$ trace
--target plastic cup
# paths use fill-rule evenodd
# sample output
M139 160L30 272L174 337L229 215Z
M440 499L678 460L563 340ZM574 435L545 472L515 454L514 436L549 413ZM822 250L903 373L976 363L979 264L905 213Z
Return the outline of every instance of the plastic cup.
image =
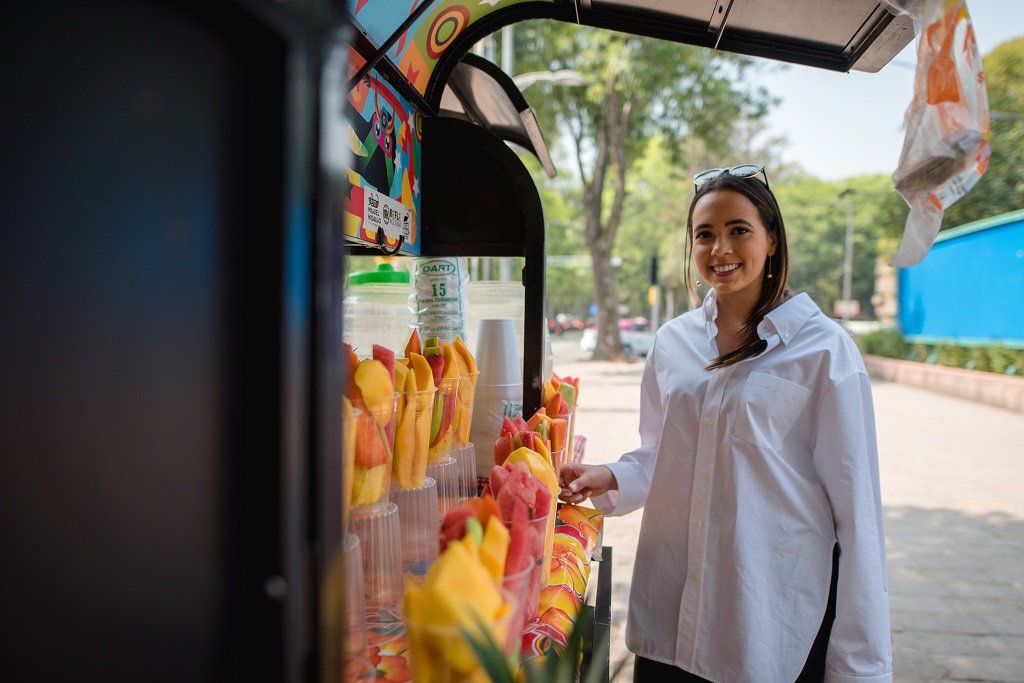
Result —
M479 382L485 385L505 385L520 382L522 377L519 365L516 335L514 321L507 319L485 319L480 321L479 328L476 359L480 375Z
M395 435L394 457L392 471L392 490L417 488L423 485L426 473L429 451L431 420L436 389L431 389L414 392L404 392L400 395L397 425Z
M471 621L458 625L438 625L435 621L437 614L406 614L406 621L413 680L428 680L432 683L450 683L487 680L487 677L470 644L466 639L466 632L481 639L480 625ZM522 632L512 632L511 625L514 608L514 597L499 589L509 608L501 616L484 624L490 636L504 651L506 655L511 654Z
M496 580L497 584L506 591L514 602L515 606L513 610L509 627L510 635L521 636L527 622L531 618L528 614L528 605L531 598L531 581L535 570L533 564L514 574L508 575ZM539 599L535 596L534 600Z
M342 530L347 531L348 515L351 504L355 466L354 466L357 418L361 415L362 411L352 405L348 398L343 397L342 469Z
M547 546L547 537L550 514L530 520L529 525L532 530L533 543L529 546L530 566L524 571L529 571L529 579L523 599L523 603L525 610L525 622L536 616L539 602L540 591L546 581L547 574L545 562L550 562L550 551L546 550ZM513 524L506 521L506 526L513 534Z
M363 589L367 612L384 615L383 620L393 619L397 621L397 614L402 598L402 571L401 536L398 508L393 502L381 502L374 505L353 509L350 521L353 534L359 538L362 546Z
M557 475L557 473L560 467L568 462L567 458L568 448L565 448L557 451L553 450L551 452L551 459Z
M435 480L426 476L421 486L409 489L393 488L390 500L397 506L400 520L401 552L403 568L406 573L421 576L425 575L428 567L437 558L439 550L438 531L440 523L437 485Z
M459 378L442 378L437 385L431 416L431 436L428 454L428 462L433 463L439 461L448 456L454 443L455 424L457 408ZM437 425L435 434L435 424Z
M329 644L326 651L331 660L326 663L329 680L374 680L368 675L368 636L363 589L361 544L358 538L352 534L347 534L334 555L321 594L321 611L325 642Z
M477 474L477 468L474 445L471 443L468 445L454 448L452 454L456 461L458 470L460 498L463 502L467 499L477 496L477 488L476 484Z
M454 446L466 446L470 441L474 408L475 392L480 372L461 374L458 382L454 434Z
M446 456L443 460L427 465L427 476L435 480L438 499L438 511L441 521L449 510L459 506L460 502L460 482L458 466L454 457Z
M356 399L352 403L359 412L354 418L355 430L354 464L352 482L351 506L355 508L370 506L387 499L391 476L395 428L394 419L396 404L399 394L386 399Z

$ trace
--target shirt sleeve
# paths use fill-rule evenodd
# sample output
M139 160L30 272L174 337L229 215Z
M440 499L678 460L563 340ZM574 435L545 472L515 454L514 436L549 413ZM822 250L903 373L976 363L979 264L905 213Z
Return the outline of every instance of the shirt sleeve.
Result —
M643 507L648 494L659 447L664 419L664 413L661 394L657 378L656 361L657 339L656 336L647 358L641 382L641 397L639 413L639 431L641 439L640 447L623 455L618 462L607 464L617 480L618 489L592 499L593 504L608 515L623 515Z
M857 372L827 388L819 408L813 461L830 503L840 552L836 596L836 611L827 652L825 682L830 683L892 683L892 655L882 511L874 414L869 380L866 374Z

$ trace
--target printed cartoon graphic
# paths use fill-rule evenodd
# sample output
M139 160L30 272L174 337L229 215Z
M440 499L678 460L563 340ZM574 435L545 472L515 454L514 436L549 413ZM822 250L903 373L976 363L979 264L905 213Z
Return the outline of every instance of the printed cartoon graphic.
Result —
M371 70L348 94L344 108L349 127L348 144L352 153L352 162L349 174L349 192L344 201L345 235L376 243L375 229L364 228L364 204L367 188L372 189L410 208L412 213L396 219L409 234L402 251L419 254L418 221L420 209L420 183L421 117L375 70ZM362 56L351 49L349 61L349 78L366 61ZM398 246L397 236L386 237L386 247L390 249Z

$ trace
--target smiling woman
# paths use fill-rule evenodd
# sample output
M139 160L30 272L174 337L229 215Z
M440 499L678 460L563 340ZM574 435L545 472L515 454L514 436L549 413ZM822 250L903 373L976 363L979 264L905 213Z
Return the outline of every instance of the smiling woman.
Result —
M759 337L757 327L766 314L791 295L787 290L789 259L783 218L776 199L766 184L753 176L740 176L725 171L699 185L687 219L687 243L699 275L714 289L719 301L718 345L719 354L710 368L724 367L756 355L765 349L765 341ZM685 280L692 299L697 299L690 273L690 259L687 259ZM732 317L727 311L750 312Z
M637 656L633 681L734 681L892 683L884 545L872 400L864 364L850 337L806 295L787 291L788 263L785 229L778 203L764 181L723 172L700 186L688 214L687 233L695 267L711 287L702 305L666 323L656 333L641 381L640 446L607 466L565 465L560 471L563 499L576 503L589 496L607 515L621 515L645 505L631 587L626 643Z

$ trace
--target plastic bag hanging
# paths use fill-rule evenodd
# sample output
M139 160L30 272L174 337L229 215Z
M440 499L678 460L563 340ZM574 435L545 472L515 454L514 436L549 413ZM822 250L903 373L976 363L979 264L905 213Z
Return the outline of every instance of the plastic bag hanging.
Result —
M944 211L970 190L985 172L991 154L989 142L990 128L987 95L981 59L965 0L883 0L889 7L912 16L918 36L918 53L914 97L905 115L906 135L898 166L892 177L895 187L910 207L902 239L891 265L905 267L916 264L928 253L940 228Z

